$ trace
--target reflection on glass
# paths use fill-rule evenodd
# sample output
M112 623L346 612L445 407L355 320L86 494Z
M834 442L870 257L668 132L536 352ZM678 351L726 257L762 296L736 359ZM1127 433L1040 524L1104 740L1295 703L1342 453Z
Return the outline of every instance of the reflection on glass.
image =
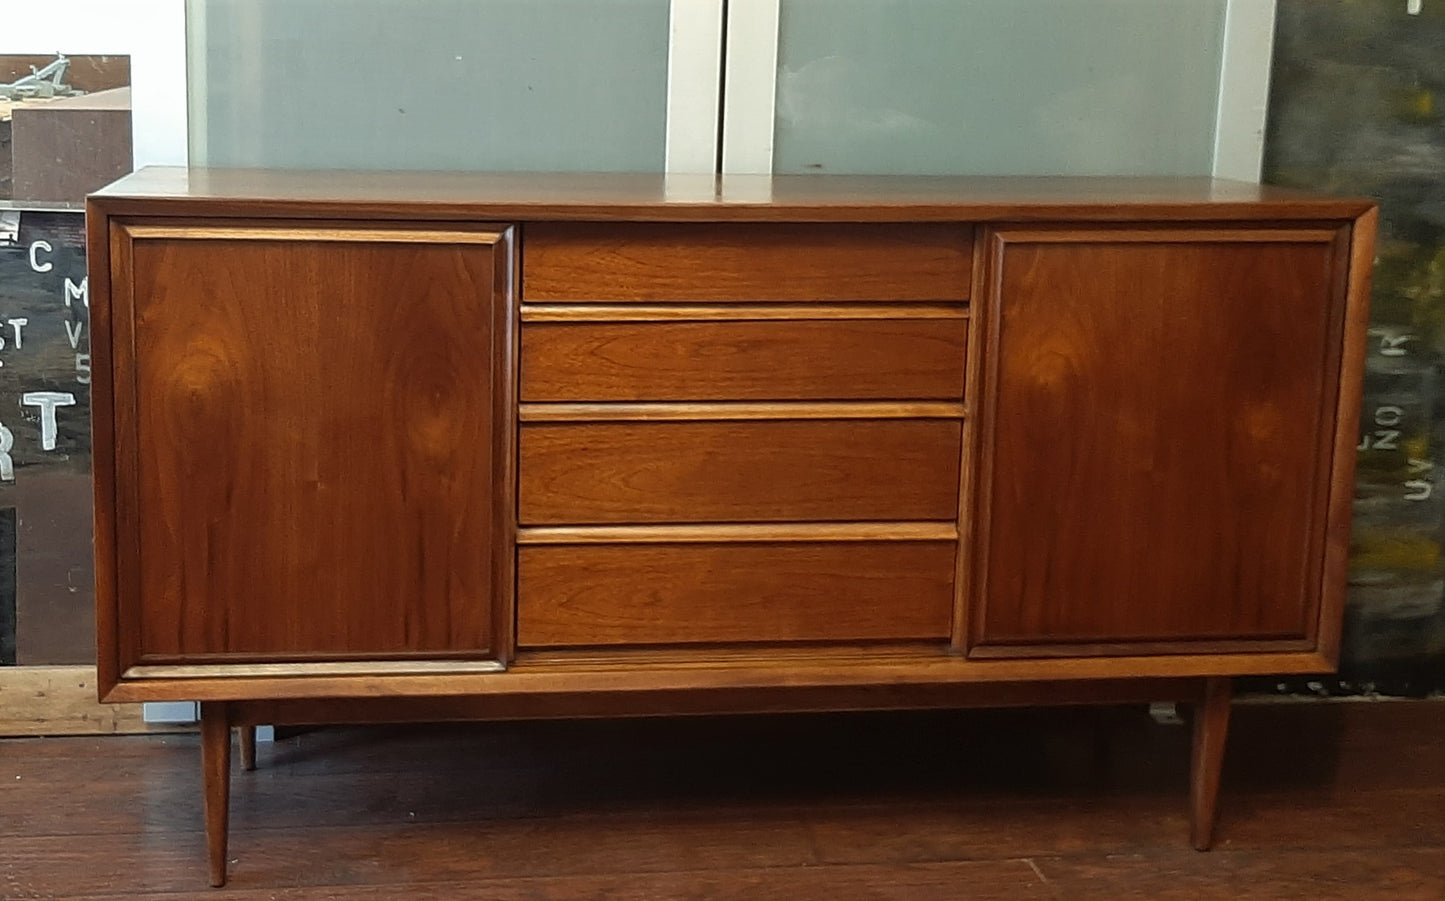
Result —
M774 171L943 174L1114 174L1207 175L1211 169L1226 0L781 0Z
M663 169L669 0L194 0L187 0L191 158L193 165L304 168L626 171L659 171Z
M8 201L80 207L89 193L132 171L132 129L129 56L120 55L76 55L52 51L30 55L0 55L0 208ZM0 224L0 246L11 227Z

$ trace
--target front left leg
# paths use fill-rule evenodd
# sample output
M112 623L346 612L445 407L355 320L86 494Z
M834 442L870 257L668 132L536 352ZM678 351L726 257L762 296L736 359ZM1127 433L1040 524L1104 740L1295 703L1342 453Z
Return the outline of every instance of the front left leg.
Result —
M203 762L204 802L210 884L214 887L224 886L226 879L226 867L231 747L231 730L226 702L202 702L201 706L201 742Z

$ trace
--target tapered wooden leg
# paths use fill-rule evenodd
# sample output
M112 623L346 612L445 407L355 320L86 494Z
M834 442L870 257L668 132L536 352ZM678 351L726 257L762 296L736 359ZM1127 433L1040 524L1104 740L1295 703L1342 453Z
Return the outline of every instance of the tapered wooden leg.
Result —
M240 750L241 768L246 771L254 771L256 767L256 727L252 725L238 727L238 734Z
M1221 773L1229 721L1232 686L1230 678L1212 677L1207 680L1204 700L1194 711L1191 781L1191 841L1196 850L1203 851L1210 849L1213 840Z
M201 706L201 733L206 832L209 864L210 884L215 887L223 886L226 880L230 768L231 750L231 731L225 702L203 702Z

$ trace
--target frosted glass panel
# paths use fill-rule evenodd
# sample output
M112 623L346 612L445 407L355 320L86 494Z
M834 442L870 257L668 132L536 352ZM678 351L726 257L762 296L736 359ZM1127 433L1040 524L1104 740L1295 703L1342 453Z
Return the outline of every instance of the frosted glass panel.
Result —
M195 165L301 168L628 171L662 171L664 162L669 0L187 0L191 161Z
M774 161L774 172L966 174L1096 174L1207 175L1211 170L1226 0L781 0Z

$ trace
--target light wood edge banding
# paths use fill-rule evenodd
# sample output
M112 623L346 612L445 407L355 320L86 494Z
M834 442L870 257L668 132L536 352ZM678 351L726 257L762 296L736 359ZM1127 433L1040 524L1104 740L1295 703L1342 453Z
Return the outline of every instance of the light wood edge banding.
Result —
M811 523L656 525L548 526L521 527L517 533L517 545L684 543L793 542L957 541L957 526L951 522L887 522L883 523Z
M968 307L961 304L799 304L795 303L732 305L681 304L669 305L617 304L601 302L594 304L572 303L542 303L521 305L522 322L606 322L804 320L839 320L880 319L897 320L968 319Z
M615 403L519 403L518 414L520 422L671 421L732 420L872 419L962 419L965 415L964 404L948 402L729 402L706 403L676 402Z
M503 672L506 668L499 660L477 661L356 661L142 665L130 666L123 674L124 679L149 679L153 678L182 679L244 677L369 676L450 675Z
M1114 229L1073 228L1058 230L1043 228L1009 228L1001 231L1008 243L1263 243L1332 243L1338 234L1336 227L1306 228L1279 228L1257 227L1210 229L1155 227L1141 227Z
M245 240L348 242L442 244L494 244L502 240L502 233L494 230L472 231L461 229L404 229L388 228L383 225L369 228L234 226L167 225L128 224L122 227L134 239Z
M935 650L907 659L856 653L845 657L820 653L816 660L776 658L768 651L760 651L750 659L717 660L694 654L688 662L635 664L621 654L609 662L534 664L520 660L504 674L439 674L384 676L336 676L301 679L286 677L182 679L125 679L106 695L105 702L269 698L392 697L402 695L452 696L474 694L598 693L612 691L649 691L859 685L878 687L967 682L1020 682L1088 679L1264 675L1328 672L1331 664L1317 653L1184 654L1149 657L978 660L961 657L939 642Z

